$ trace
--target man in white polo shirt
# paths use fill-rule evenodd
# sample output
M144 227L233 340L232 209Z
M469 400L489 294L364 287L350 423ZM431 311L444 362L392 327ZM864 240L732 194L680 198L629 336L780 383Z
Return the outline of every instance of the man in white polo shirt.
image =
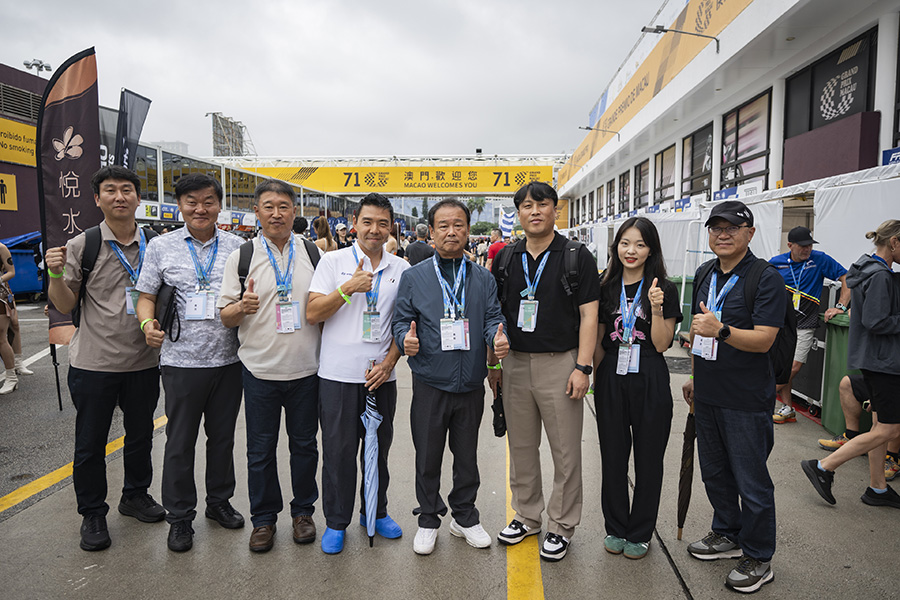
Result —
M238 356L243 364L243 382L247 436L248 482L253 530L248 544L252 552L266 552L273 547L277 516L283 507L276 460L276 450L283 407L289 441L293 499L290 504L294 542L309 543L315 541L316 531L312 516L318 495L316 476L318 459L317 430L319 328L306 324L307 295L314 268L305 240L292 234L295 195L292 188L282 181L268 180L256 186L253 205L263 232L247 247L252 249L244 290L240 269L242 248L234 252L227 261L218 305L222 323L227 327L238 327L239 348Z
M354 222L359 239L350 247L326 254L318 265L310 287L307 318L311 326L324 321L319 372L319 414L322 431L323 459L323 509L327 526L321 541L322 550L328 554L337 554L343 550L345 531L352 519L357 487L357 453L363 465L365 448L360 449L360 440L365 434L360 416L365 411L367 394L374 393L377 407L383 419L378 429L378 499L376 515L365 515L365 506L361 507L360 523L365 526L367 518L375 518L376 533L391 540L401 537L403 531L387 513L388 455L391 446L397 393L394 368L400 357L399 347L392 343L391 324L400 276L409 266L406 261L384 251L384 244L390 236L393 212L390 201L381 194L371 193L361 200ZM369 370L370 360L374 360L375 366Z

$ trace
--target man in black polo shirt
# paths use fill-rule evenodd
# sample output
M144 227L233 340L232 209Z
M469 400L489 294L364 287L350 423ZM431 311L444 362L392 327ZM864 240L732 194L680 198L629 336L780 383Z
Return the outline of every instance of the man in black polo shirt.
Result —
M510 457L510 486L515 517L497 537L501 544L515 544L540 531L544 506L540 459L541 427L544 423L554 464L554 485L547 507L548 531L540 549L541 559L558 562L565 556L571 537L580 521L582 504L581 451L583 413L583 398L589 386L593 348L596 342L600 285L595 259L583 245L569 251L566 239L554 231L558 198L554 189L545 183L533 182L519 189L513 198L526 239L502 249L493 262L492 271L497 280L503 313L508 325L511 351L504 361L503 391ZM577 252L577 281L569 281L566 275L565 253ZM502 371L490 370L489 378L493 388L500 379ZM498 362L489 355L488 363Z
M427 225L421 223L416 226L416 241L407 246L405 259L413 266L424 260L431 257L435 252L434 248L427 243L428 229Z
M774 442L774 427L771 417L775 396L774 371L767 353L784 321L786 299L783 280L774 268L766 267L762 273L749 311L745 299L744 279L751 266L758 260L748 248L755 231L752 213L742 202L726 201L716 205L707 221L710 249L716 254L715 265L701 281L695 280L696 299L691 329L693 375L683 388L685 400L694 403L700 467L709 500L714 509L712 531L704 538L689 545L688 552L697 559L742 558L726 579L726 585L741 592L753 592L773 579L770 563L775 549L775 518L774 487L766 463Z

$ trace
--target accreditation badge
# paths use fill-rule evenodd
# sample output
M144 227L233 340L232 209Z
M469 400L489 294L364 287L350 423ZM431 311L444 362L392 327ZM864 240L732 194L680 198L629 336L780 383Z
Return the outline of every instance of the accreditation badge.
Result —
M297 330L301 330L301 324L299 320L299 302L278 302L276 305L276 333L292 333Z
M470 349L469 330L469 324L468 319L451 319L445 318L440 321L441 342L443 351L460 350L468 351Z
M709 361L715 361L717 357L718 341L712 337L697 336L695 336L691 350L692 355L694 355Z
M799 311L800 310L800 306L801 294L799 293L792 293L792 301L793 307L795 311Z
M625 375L629 373L638 373L640 361L640 348L638 344L620 344L618 351L616 373L618 375Z
M363 322L362 341L366 342L377 343L381 343L381 334L380 313L376 311L365 311L363 314Z
M206 292L192 292L186 294L185 315L185 320L203 320L207 319L207 312L209 299Z
M520 303L517 326L524 332L531 332L535 331L537 321L538 305L538 301L534 300L522 300Z
M125 290L126 314L133 315L137 314L135 309L139 295L139 293L132 287L126 287Z
M214 320L216 316L217 297L216 293L212 291L208 291L207 294L206 315L205 318L209 320Z

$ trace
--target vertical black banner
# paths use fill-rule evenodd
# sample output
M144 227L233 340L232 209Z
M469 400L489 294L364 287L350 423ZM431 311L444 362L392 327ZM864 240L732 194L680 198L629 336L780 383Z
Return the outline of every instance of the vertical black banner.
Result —
M53 75L46 87L38 116L37 129L37 158L39 199L44 249L65 245L68 240L102 221L102 213L96 206L90 184L91 177L100 167L99 111L96 60L94 49L90 48L68 59ZM68 343L74 329L69 315L62 315L50 307L50 343Z
M115 164L120 165L133 170L136 153L142 129L151 104L151 100L123 88L121 92L117 131L115 155Z

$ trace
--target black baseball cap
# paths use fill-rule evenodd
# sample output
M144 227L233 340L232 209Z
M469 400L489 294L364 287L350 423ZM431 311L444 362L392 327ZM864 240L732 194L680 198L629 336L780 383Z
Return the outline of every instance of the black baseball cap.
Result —
M790 230L788 234L788 242L804 246L813 245L811 244L819 243L813 239L809 228L801 226L799 226Z
M740 225L745 222L749 226L753 226L754 220L753 214L745 204L739 201L727 200L716 204L713 208L705 224L707 227L715 218L723 218L735 225Z

